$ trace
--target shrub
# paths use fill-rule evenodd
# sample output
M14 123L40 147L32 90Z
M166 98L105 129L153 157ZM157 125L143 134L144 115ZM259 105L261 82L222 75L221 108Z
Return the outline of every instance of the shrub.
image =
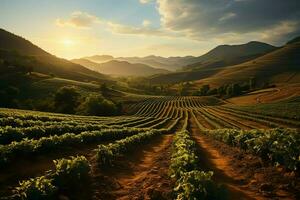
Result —
M65 113L71 114L75 112L75 110L79 104L79 100L80 94L78 90L74 87L70 87L64 86L57 90L57 91L54 98L54 105L56 109L56 111L60 112Z
M57 188L51 184L52 180L45 177L46 176L42 176L40 177L35 178L28 180L27 180L20 182L19 187L16 187L14 191L15 196L21 199L40 200L42 200L53 199L57 190Z
M118 107L117 109L117 107L113 102L106 99L99 95L92 95L88 97L87 97L80 107L79 108L79 112L82 114L100 116L108 116L117 114Z
M80 157L71 157L71 159L66 159L54 160L55 168L55 172L53 177L54 179L54 184L60 188L72 188L77 187L79 183L83 184L87 182L89 177L90 167L88 160L83 156L78 156Z

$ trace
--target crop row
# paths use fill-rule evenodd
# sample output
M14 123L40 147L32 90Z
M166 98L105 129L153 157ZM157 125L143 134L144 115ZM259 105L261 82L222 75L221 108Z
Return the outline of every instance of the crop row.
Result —
M213 115L218 117L222 119L227 123L230 124L230 128L234 128L241 129L241 127L248 129L253 129L254 127L240 121L242 120L238 119L232 119L232 117L235 117L229 114L223 113L223 112L219 110L214 108L215 107L210 107L206 108L208 112L209 112Z
M265 160L269 160L276 165L280 164L291 170L298 170L300 166L300 136L296 129L280 128L276 129L262 130L259 129L247 130L223 129L209 130L206 129L202 130L203 133L227 144L233 146L238 147L249 152L259 156Z
M27 180L21 181L17 187L13 190L13 194L9 199L31 200L44 199L59 199L59 194L63 192L71 194L75 191L80 191L85 185L89 183L91 167L88 161L85 157L81 156L79 157L73 157L70 159L64 159L54 160L55 169L47 172L45 175Z
M300 127L300 122L298 121L293 120L289 119L283 119L281 118L268 116L251 112L247 112L240 110L227 107L221 106L223 107L219 107L219 109L232 113L238 114L240 115L244 115L250 117L257 118L255 119L260 119L266 121L270 121L275 122L274 125L272 126L279 126L275 124L276 123L284 124L293 126L298 127Z
M0 128L0 144L8 144L14 141L18 142L25 138L32 139L38 139L42 137L47 137L53 135L60 135L70 132L68 133L73 133L75 134L80 133L84 131L92 131L107 128L105 129L109 128L108 126L104 125L77 125L73 126L73 125L64 124L62 125L38 126L29 127L23 128L18 128L20 127L14 128L9 126ZM118 127L114 126L114 128L123 128L120 126Z
M225 199L225 195L222 193L222 189L217 186L212 180L213 172L211 171L203 171L199 170L199 159L196 153L196 147L195 143L191 138L189 131L182 131L175 134L172 146L172 150L171 161L169 169L170 174L171 178L175 181L174 194L175 192L175 199L181 200L200 199Z
M280 127L280 125L269 120L257 118L257 117L245 114L237 113L230 111L224 111L224 108L223 111L220 111L221 110L223 109L219 108L219 113L220 112L221 112L232 115L233 116L243 119L255 122L262 124L268 127L275 128Z
M103 166L108 166L112 165L113 161L121 155L122 155L130 150L134 149L138 145L140 145L146 142L150 142L148 141L155 136L160 135L164 132L160 130L154 130L154 129L146 132L137 134L123 139L107 145L99 145L97 149L96 150L96 156L98 165L102 167Z
M239 127L234 123L230 122L226 119L223 117L219 117L221 116L216 115L216 113L210 112L211 111L207 108L204 108L202 113L207 114L205 115L219 124L223 127L230 128L238 128L239 130Z
M58 136L56 135L48 137L43 137L38 140L32 140L26 139L20 142L13 142L8 145L4 145L0 146L0 168L10 163L14 160L20 157L47 153L55 151L59 151L63 149L82 144L88 144L106 141L121 139L138 133L147 131L148 129L122 128L124 129L106 129L99 131L82 132L81 134L68 133Z

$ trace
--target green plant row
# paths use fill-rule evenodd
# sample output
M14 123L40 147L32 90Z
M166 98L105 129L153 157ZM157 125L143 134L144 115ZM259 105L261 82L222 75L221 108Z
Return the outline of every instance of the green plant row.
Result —
M189 129L188 128L189 112L186 110L185 109L185 114L184 123L182 129L182 131Z
M128 127L134 127L139 125L142 124L146 123L153 120L155 118L150 118L152 117L148 118L140 118L142 119L134 122L123 124L123 126Z
M66 124L71 125L84 125L88 123L89 124L105 124L104 122L100 122L88 121L89 122L80 121L68 120L59 122L57 121L48 121L30 120L25 120L17 119L13 117L10 117L6 118L0 118L0 127L8 126L17 127L26 127L37 126L41 126L60 125Z
M244 113L240 113L233 111L227 111L229 114L240 118L256 122L263 124L269 127L274 128L280 127L280 125L276 123L275 123L271 120L270 122L270 119L263 118L257 117L259 116L254 116ZM219 109L224 111L226 109L220 108Z
M138 128L149 127L154 125L160 122L162 119L158 118L156 119L154 119L145 123L137 125L137 126L134 127Z
M71 159L64 159L54 160L55 169L52 171L48 171L45 175L20 182L19 185L13 191L12 199L29 200L45 200L58 199L59 194L63 191L69 193L81 189L81 187L88 183L90 178L90 165L87 159L83 156L76 157L71 157Z
M203 171L199 170L199 160L196 154L196 147L195 143L191 138L189 131L182 131L175 134L172 146L171 162L170 164L169 173L171 177L175 181L174 194L174 199L180 200L203 199L225 199L225 195L223 194L221 189L212 181L213 171Z
M130 150L135 149L137 145L140 145L148 141L155 136L160 135L164 132L163 131L157 130L149 130L149 131L142 133L137 134L123 139L107 145L99 145L97 149L94 151L96 151L96 155L97 161L99 166L110 166L114 163L112 162L121 155L122 155Z
M177 118L168 128L164 129L148 129L148 131L131 136L115 142L108 145L99 145L97 149L95 150L97 159L99 165L102 166L112 165L113 161L119 156L127 152L136 146L148 141L149 139L162 134L169 133L175 130L175 129L181 118Z
M219 124L223 127L230 128L236 128L235 126L229 123L214 115L210 113L204 108L205 109L201 109L200 112L204 115L211 120L212 120Z
M300 164L300 135L297 130L293 129L283 128L275 128L277 129L262 130L258 129L248 130L222 129L212 130L202 130L203 133L232 146L235 146L250 152L261 157L261 158L265 160L269 160L276 165L280 164L291 170L299 170Z
M20 127L14 128L9 126L0 128L0 144L8 144L14 141L20 141L25 138L32 139L38 139L42 137L47 137L53 135L61 135L65 133L74 133L74 134L83 132L84 131L92 131L107 128L109 127L105 125L92 125L94 124L88 125L90 124L82 125L76 125L62 124L60 125L41 126L37 126L22 128L18 128ZM121 127L115 127L114 125L114 128L123 128Z
M106 129L99 131L93 131L83 132L79 134L69 133L64 134L60 136L55 135L48 137L43 137L38 140L32 140L26 139L20 142L13 142L8 145L4 145L0 146L0 168L10 163L14 160L20 157L44 154L55 151L60 151L66 148L82 144L88 144L100 142L120 139L137 134L141 132L145 132L150 129L148 129L122 128L124 129Z
M207 122L215 128L221 128L220 124L217 123L213 120L207 117L206 115L202 114L202 112L199 112L203 109L199 109L195 111L202 116L205 120Z
M232 119L228 116L231 116L230 113L225 113L219 110L214 108L215 107L209 107L208 110L209 112L218 117L222 119L227 122L227 123L231 125L229 128L243 129L239 126L245 127L249 129L253 129L254 128L253 126L249 126L248 124L238 121L234 120L236 119ZM225 116L219 115L221 114L225 114Z
M172 118L165 118L158 123L154 124L151 126L148 127L151 129L153 128L158 129L163 128L170 120Z

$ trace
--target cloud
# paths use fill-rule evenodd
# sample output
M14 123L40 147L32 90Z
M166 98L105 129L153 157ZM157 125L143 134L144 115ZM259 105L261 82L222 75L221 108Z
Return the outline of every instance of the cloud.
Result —
M142 4L147 4L151 2L153 0L140 0L138 1Z
M62 19L58 18L56 21L56 25L61 26L63 27L68 26L75 28L89 28L93 26L95 24L99 25L100 23L103 27L107 27L108 30L113 33L131 35L155 36L172 37L178 37L176 36L178 35L159 28L148 27L151 25L151 21L146 19L142 22L141 26L131 26L118 23L103 19L98 18L98 17L85 12L77 11L72 13L69 19Z
M226 13L225 15L220 18L219 17L219 21L223 21L228 20L237 16L236 15L235 13Z
M144 27L137 27L120 24L112 22L108 22L107 25L108 25L110 30L114 33L122 34L135 35L154 36L169 36L169 34L163 30L155 28L151 28L146 26Z
M92 25L96 23L100 23L101 21L99 18L88 13L79 11L77 11L72 13L69 19L59 19L61 18L56 19L56 25L64 27L65 26L69 26L79 28L87 28L92 26Z
M147 20L143 20L142 26L143 25L145 27L147 27L151 25L151 21Z
M191 39L200 40L216 39L225 35L228 39L233 37L243 38L246 36L256 36L259 38L252 38L252 40L262 38L270 39L280 41L284 37L300 33L300 29L299 25L300 19L300 5L299 0L291 0L287 1L277 0L209 0L157 0L157 8L161 18L161 24L163 28L173 31L180 32L184 34ZM274 31L280 31L275 38L274 34L270 30L274 30L274 26L277 27ZM284 28L277 28L283 24Z

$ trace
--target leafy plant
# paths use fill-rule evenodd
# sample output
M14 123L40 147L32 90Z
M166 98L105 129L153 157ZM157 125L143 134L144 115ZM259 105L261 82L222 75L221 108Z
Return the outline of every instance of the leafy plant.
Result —
M57 190L57 187L52 184L52 179L48 179L47 177L43 176L35 178L34 178L20 182L18 187L16 187L14 191L15 197L22 199L39 200L49 200L54 198Z

